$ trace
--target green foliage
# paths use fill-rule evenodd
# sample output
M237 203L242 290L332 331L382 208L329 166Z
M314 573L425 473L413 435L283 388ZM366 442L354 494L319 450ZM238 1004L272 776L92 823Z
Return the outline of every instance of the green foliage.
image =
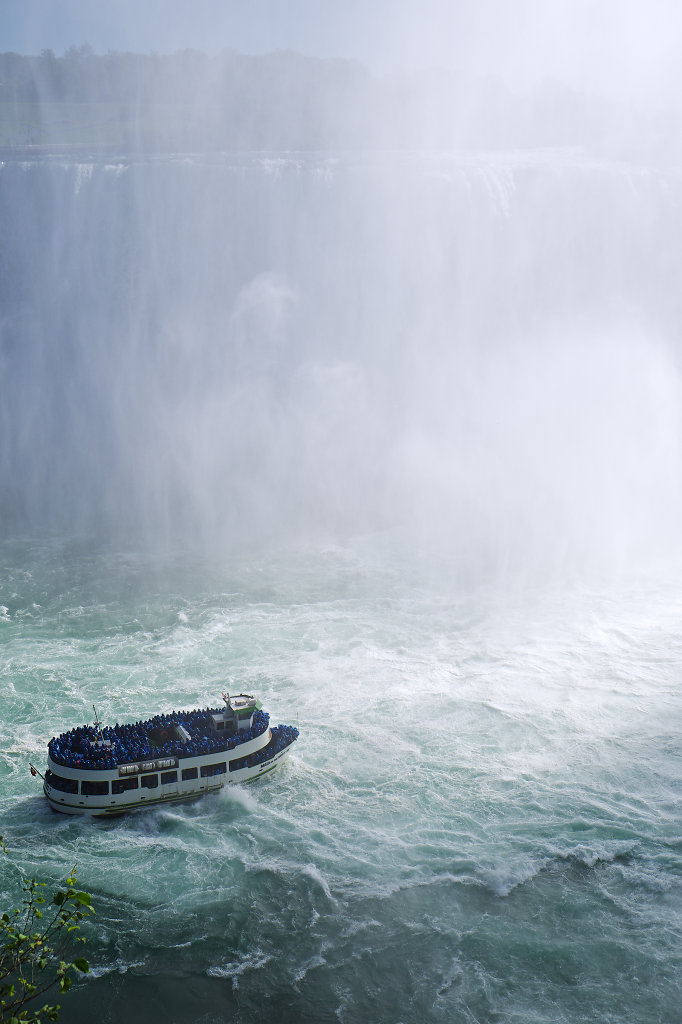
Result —
M56 987L62 994L69 989L73 972L88 973L89 962L82 957L67 958L75 943L85 943L84 939L76 934L80 928L80 922L95 912L89 894L76 888L76 878L73 870L62 888L56 891L50 900L44 893L45 883L32 879L23 879L23 895L21 907L0 916L0 1021L4 1024L40 1024L41 1020L57 1021L60 1004L47 1004L26 1008L30 1004L36 1004L47 991ZM0 851L8 853L4 842L0 835Z

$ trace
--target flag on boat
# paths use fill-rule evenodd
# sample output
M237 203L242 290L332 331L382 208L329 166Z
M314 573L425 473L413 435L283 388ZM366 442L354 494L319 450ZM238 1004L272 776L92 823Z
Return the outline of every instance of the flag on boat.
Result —
M30 767L31 775L35 777L38 774L37 771L33 765L30 765Z

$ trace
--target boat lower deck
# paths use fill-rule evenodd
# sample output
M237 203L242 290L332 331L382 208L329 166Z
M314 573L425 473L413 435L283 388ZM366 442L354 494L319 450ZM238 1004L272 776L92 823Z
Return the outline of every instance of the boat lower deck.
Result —
M288 755L293 739L283 745L277 731L272 729L273 735L260 749L229 763L229 771L226 762L207 764L208 758L194 758L178 762L178 770L159 774L141 776L139 785L138 778L104 779L101 772L93 779L93 773L70 773L72 777L67 779L48 770L43 790L52 810L68 814L87 814L110 817L140 808L191 801L211 792L217 792L227 784L238 784L250 782L267 774L282 763ZM145 785L145 779L154 781L154 785ZM61 787L69 785L69 792ZM52 784L60 778L58 785Z

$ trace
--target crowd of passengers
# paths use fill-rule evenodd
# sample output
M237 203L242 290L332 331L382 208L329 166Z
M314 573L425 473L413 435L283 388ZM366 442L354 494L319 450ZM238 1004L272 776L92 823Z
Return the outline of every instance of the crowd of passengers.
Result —
M168 715L158 715L147 721L98 729L93 726L81 726L52 739L48 746L53 760L67 767L105 769L116 768L119 764L153 758L194 756L228 750L260 735L268 728L269 715L261 710L254 711L251 728L231 735L213 733L213 715L220 714L222 710L206 708L172 713ZM174 734L175 726L182 726L191 737L185 743Z
M272 731L272 738L268 746L252 754L237 760L230 761L230 772L246 767L252 767L274 756L299 737L299 730L293 726L278 724Z

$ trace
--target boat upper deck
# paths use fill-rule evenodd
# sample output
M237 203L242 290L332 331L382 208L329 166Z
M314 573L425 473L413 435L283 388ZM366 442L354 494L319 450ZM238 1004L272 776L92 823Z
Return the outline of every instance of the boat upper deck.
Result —
M232 749L266 732L269 725L269 715L258 707L252 712L248 729L237 727L233 733L224 728L225 709L207 708L155 716L149 720L99 729L94 726L80 726L50 740L48 747L52 760L67 767L105 770L115 768L122 764L153 758L173 757L184 758Z

